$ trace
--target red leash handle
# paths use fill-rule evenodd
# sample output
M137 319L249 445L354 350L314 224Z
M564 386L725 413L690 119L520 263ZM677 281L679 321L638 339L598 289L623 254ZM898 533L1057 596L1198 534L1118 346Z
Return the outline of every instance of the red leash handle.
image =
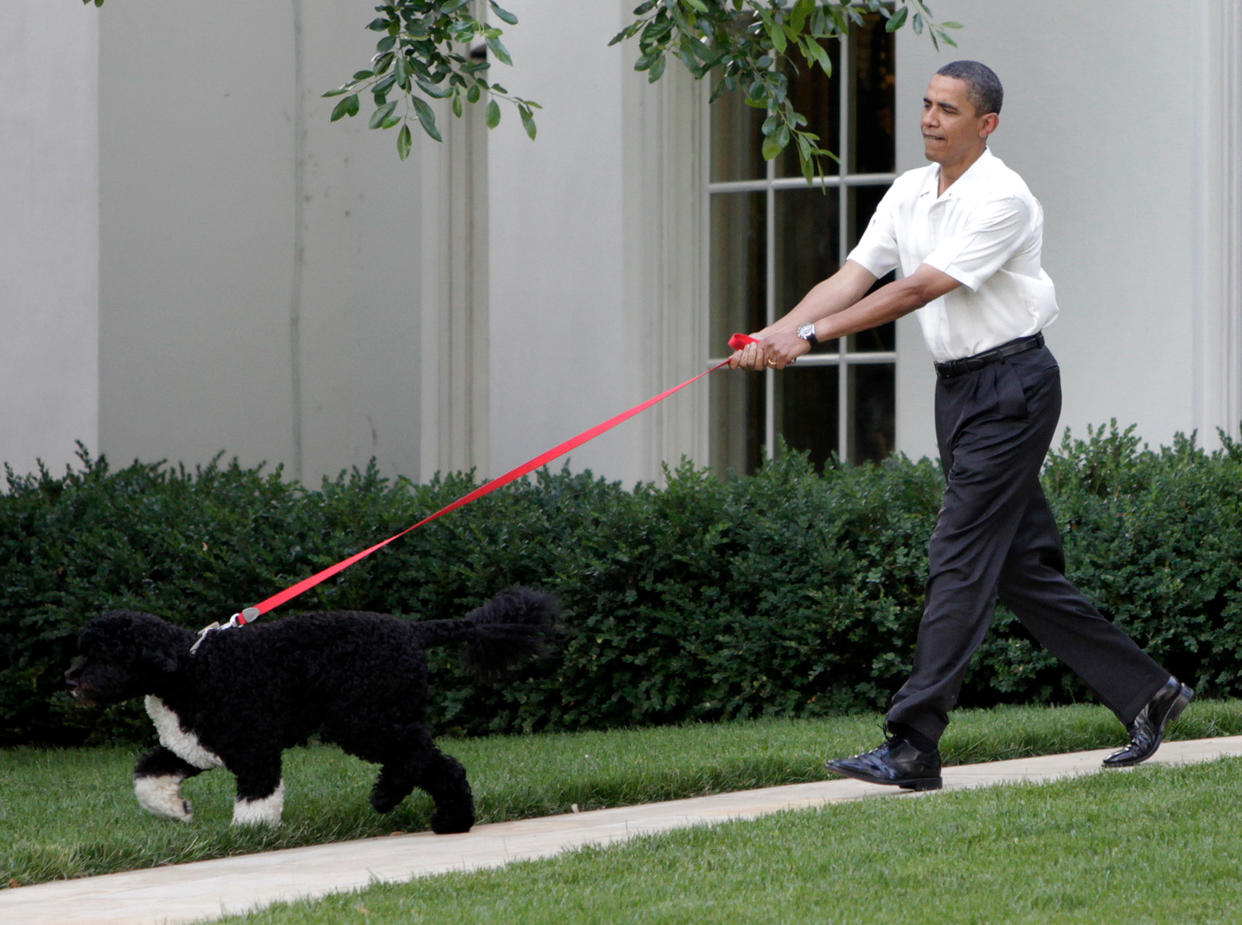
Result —
M355 554L307 578L233 617L229 625L245 625L334 576L357 562L409 533L522 477L595 438L726 365L725 360L694 377L587 430L530 460L498 478L486 483L397 534ZM738 333L729 338L729 346L736 351L754 340L747 335Z

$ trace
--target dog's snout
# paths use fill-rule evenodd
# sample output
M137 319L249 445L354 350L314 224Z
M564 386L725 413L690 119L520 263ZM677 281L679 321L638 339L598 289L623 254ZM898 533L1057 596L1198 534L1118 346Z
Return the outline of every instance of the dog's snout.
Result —
M77 656L71 663L69 667L64 673L64 681L70 693L76 697L81 693L81 676L84 660L81 656Z

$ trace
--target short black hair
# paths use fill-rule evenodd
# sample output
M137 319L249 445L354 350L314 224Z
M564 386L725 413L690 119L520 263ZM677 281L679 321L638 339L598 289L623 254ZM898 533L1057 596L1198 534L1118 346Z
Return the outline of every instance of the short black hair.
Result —
M969 87L967 96L976 110L976 115L983 115L989 113L1000 113L1003 100L1003 87L995 72L985 65L977 61L967 60L960 60L946 64L937 70L937 74L964 81Z

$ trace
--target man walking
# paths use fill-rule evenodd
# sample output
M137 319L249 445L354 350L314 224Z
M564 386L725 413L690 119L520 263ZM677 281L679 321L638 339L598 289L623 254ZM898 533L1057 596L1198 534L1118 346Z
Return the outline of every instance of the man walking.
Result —
M814 345L884 324L915 310L936 367L935 424L947 489L929 547L929 573L912 674L890 703L887 741L871 752L827 762L831 770L866 781L924 791L942 786L938 745L971 658L989 629L998 596L1040 643L1071 667L1126 726L1132 741L1103 761L1109 768L1134 765L1150 757L1161 743L1166 725L1179 715L1194 695L1091 606L1066 578L1061 540L1037 477L1060 417L1060 371L1041 334L1058 313L1053 284L1041 267L1043 210L1022 179L988 150L987 139L997 127L1003 94L997 75L977 61L946 64L930 79L920 124L929 166L904 173L885 194L860 241L839 271L813 288L792 310L730 359L734 369L784 369ZM896 268L903 277L869 293L876 280Z

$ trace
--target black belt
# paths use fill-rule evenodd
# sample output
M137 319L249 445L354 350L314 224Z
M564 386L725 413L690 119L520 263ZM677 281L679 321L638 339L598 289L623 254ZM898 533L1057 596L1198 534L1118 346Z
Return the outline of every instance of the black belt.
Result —
M934 364L939 378L952 378L984 367L999 360L1025 351L1042 348L1045 342L1042 332L1034 335L1017 339L968 357Z

